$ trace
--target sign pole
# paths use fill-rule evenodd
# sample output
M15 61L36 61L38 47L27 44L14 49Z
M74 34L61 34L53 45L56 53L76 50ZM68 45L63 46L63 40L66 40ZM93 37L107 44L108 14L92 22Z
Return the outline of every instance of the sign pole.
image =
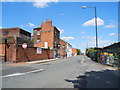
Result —
M28 58L26 51L27 45L26 43L23 43L22 46L24 50L25 57L26 57L29 62L30 60Z

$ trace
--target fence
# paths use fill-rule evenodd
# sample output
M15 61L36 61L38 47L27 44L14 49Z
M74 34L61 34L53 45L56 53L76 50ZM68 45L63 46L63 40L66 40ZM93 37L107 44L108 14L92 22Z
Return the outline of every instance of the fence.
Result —
M102 63L100 64L104 64L111 65L116 67L120 67L120 42L116 43L115 43L109 46L102 48L94 48L94 49L91 53L87 48L86 53L86 55L92 59L92 60Z

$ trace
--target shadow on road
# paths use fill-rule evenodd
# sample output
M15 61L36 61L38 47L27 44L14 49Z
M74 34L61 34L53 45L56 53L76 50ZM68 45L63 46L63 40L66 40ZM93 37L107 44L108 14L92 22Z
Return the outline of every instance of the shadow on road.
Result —
M116 74L118 73L118 70L104 70L102 71L96 71L86 72L85 75L78 75L80 76L76 77L76 80L65 79L66 82L69 82L73 84L74 88L118 88L118 78L120 80Z
M84 76L80 76L76 77L77 79L78 80L73 80L65 79L65 81L70 82L72 82L74 84L74 88L86 88L87 83L86 76L82 75Z

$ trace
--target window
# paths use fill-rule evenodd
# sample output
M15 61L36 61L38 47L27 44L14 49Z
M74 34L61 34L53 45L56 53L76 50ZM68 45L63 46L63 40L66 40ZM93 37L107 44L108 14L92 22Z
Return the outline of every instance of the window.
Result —
M48 42L44 42L44 48L48 48Z
M56 37L54 40L55 45L57 42Z
M35 42L39 43L41 41L39 39Z
M37 31L37 35L40 35L40 31Z
M8 35L9 33L9 31L4 31L4 35Z
M57 33L55 29L55 36L57 36Z
M42 49L38 47L37 50L37 54L42 54Z

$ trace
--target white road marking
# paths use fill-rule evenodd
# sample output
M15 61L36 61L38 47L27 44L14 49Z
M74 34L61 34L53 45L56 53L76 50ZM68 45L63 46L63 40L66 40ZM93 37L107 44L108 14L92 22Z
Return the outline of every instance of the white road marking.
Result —
M10 77L14 76L23 75L25 73L16 73L12 74L1 76L2 77Z
M40 70L35 70L23 73L17 73L6 75L0 77L3 78L10 77L23 75L31 73L39 72L45 70L43 69L38 69Z
M81 62L83 64L85 60L84 56Z

